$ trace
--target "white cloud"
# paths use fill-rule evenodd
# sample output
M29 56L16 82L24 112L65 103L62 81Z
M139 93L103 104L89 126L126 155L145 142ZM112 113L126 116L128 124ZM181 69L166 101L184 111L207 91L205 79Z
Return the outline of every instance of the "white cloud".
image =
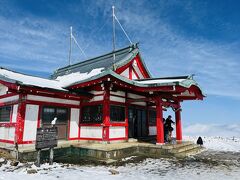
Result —
M206 137L210 136L231 137L240 137L240 124L193 124L183 127L183 134L187 136L208 136Z

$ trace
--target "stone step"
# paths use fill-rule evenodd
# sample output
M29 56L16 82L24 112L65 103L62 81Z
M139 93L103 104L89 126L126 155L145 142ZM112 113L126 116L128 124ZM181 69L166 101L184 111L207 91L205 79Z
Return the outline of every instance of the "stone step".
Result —
M199 146L194 148L178 153L173 154L175 155L175 157L179 158L183 158L188 156L195 155L203 151L204 149L204 148Z
M170 152L176 154L174 153L179 153L190 150L191 149L193 149L199 146L195 144L188 144L190 145L183 146L176 148L175 148L171 150L170 151Z
M161 147L164 149L169 149L169 150L182 147L189 145L195 144L192 142L188 141L186 142L185 142L177 144L166 144L163 146Z

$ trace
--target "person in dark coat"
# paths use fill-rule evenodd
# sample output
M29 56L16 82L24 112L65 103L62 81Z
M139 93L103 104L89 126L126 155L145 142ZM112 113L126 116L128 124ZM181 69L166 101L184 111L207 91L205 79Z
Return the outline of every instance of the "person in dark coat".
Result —
M166 120L167 119L163 118L164 130L164 141L167 141L168 133L168 128L166 126Z
M201 137L199 135L199 138L197 140L197 144L201 146L203 145L203 141Z
M172 121L172 117L173 116L169 115L165 122L164 127L165 127L167 132L168 132L168 136L167 140L170 141L171 141L172 137L172 131L174 130L172 126L172 124L176 124L174 123L176 122Z

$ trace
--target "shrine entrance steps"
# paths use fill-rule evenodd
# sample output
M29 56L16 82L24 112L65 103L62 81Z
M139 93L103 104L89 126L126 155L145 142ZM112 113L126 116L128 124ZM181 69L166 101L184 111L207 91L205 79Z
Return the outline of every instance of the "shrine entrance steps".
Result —
M76 142L67 145L67 143L59 143L58 147L54 149L54 161L59 162L66 163L70 163L81 164L85 162L88 162L104 164L110 164L119 162L130 157L158 158L169 157L183 158L192 155L194 155L204 150L204 148L200 146L188 141L184 141L178 142L174 141L171 143L166 143L161 145L157 145L152 143L135 141L115 143L108 144L108 143L86 143ZM20 161L35 161L37 156L36 152L32 146L23 148L19 148L18 156ZM41 154L42 161L47 161L48 159L49 151L44 149ZM9 152L13 157L17 153L13 150L9 150Z

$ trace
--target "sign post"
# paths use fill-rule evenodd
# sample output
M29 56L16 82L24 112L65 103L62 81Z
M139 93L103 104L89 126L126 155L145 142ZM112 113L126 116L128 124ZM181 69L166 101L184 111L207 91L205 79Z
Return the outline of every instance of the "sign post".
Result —
M43 149L50 148L50 153L49 164L52 165L53 163L53 159L54 153L53 148L56 147L57 147L57 139L58 131L57 127L54 126L52 127L37 128L36 143L35 148L37 151L37 161L36 166L40 167L40 160L41 150Z

